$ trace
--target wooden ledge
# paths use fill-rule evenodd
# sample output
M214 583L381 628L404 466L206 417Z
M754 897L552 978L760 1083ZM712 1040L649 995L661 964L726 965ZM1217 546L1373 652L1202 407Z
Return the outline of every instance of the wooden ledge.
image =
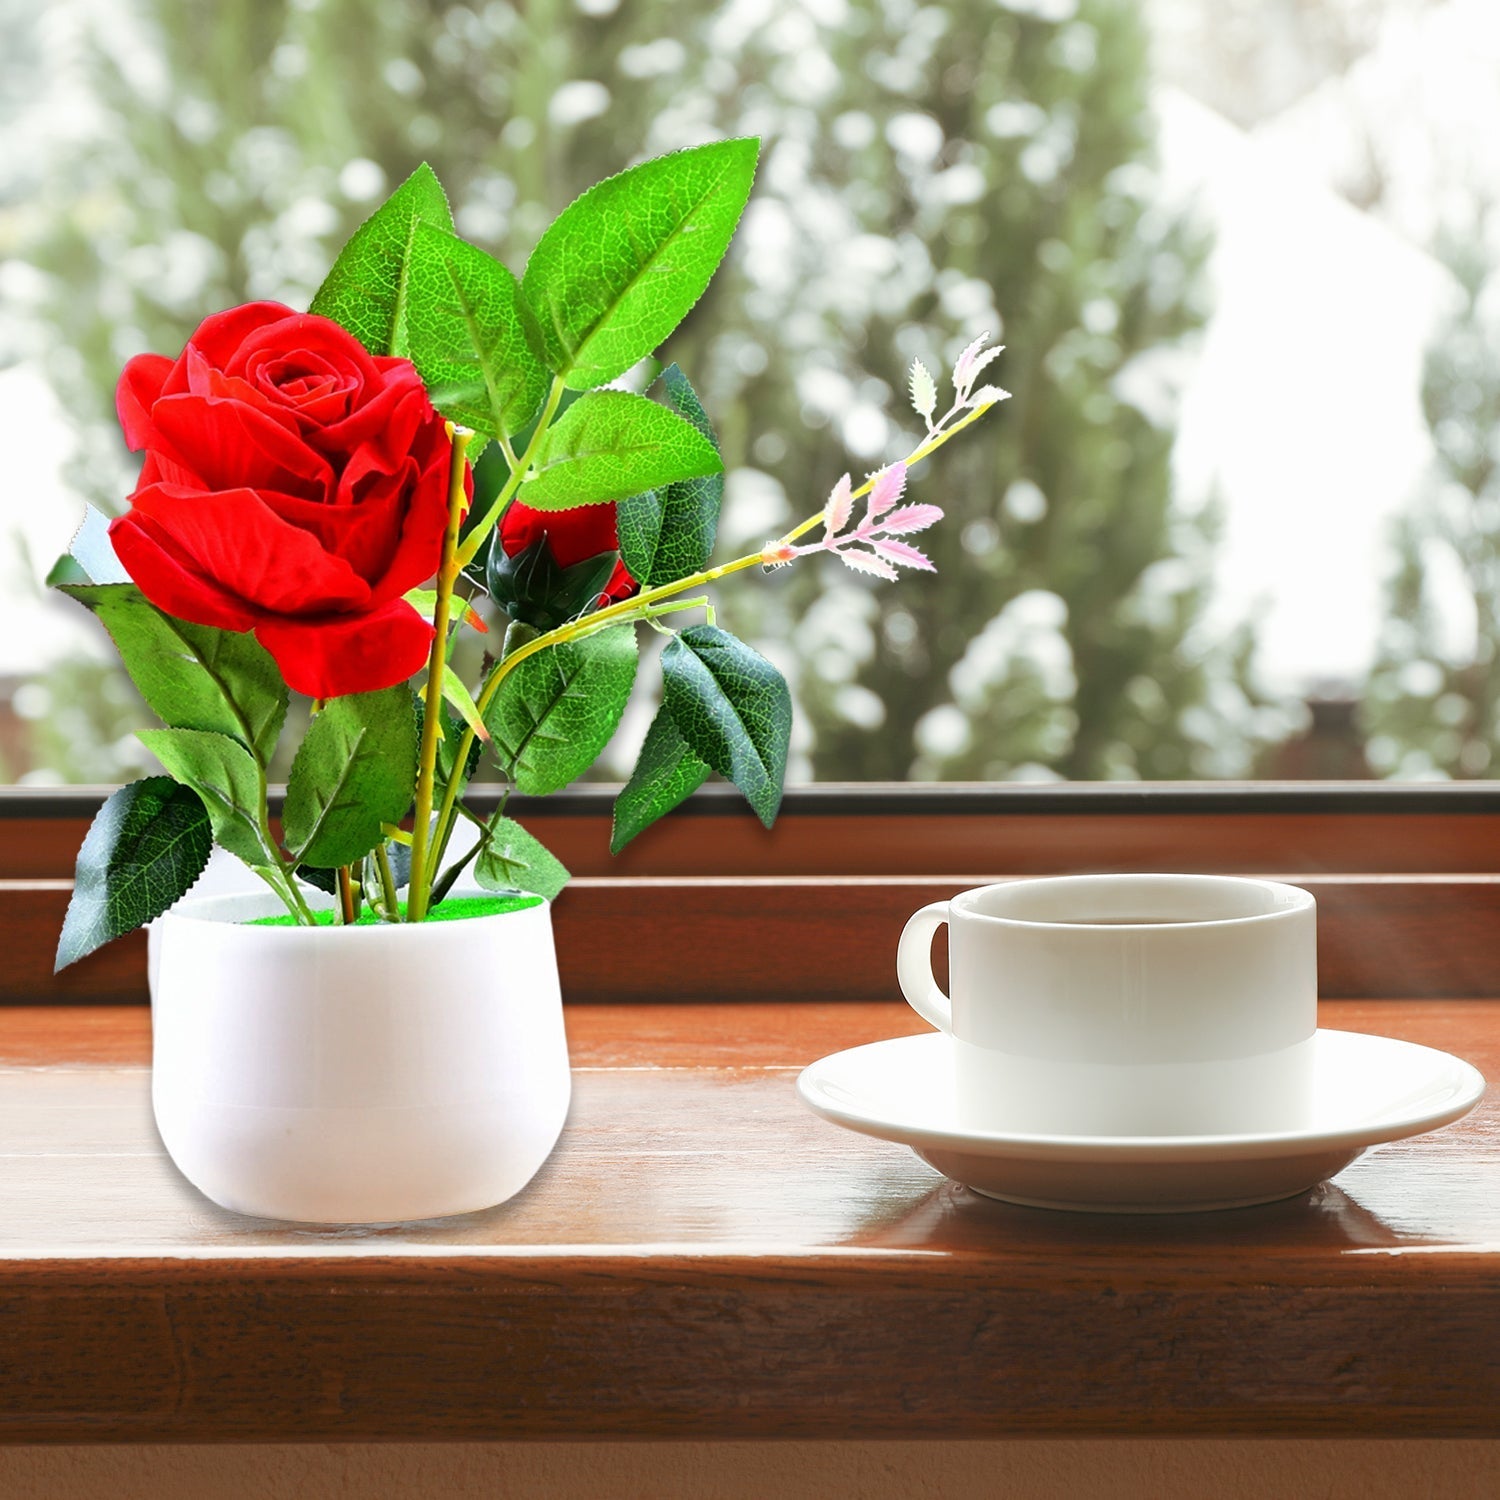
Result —
M791 1090L796 1068L833 1049L921 1028L896 1004L597 1005L569 1009L577 1098L564 1142L538 1180L509 1206L461 1219L376 1231L314 1231L222 1213L183 1183L162 1153L148 1117L148 1016L142 1007L0 1009L0 1438L25 1442L634 1436L814 1437L1121 1433L1490 1436L1500 1433L1500 1152L1493 1104L1446 1132L1378 1149L1303 1199L1263 1208L1172 1219L1080 1217L1007 1207L956 1188L904 1149L841 1131L804 1111ZM1393 1035L1455 1051L1493 1076L1500 1070L1500 1000L1325 1002L1323 1024Z
M913 910L992 879L1014 878L1014 870L1001 875L588 876L575 879L553 912L564 994L576 1001L631 1004L703 992L702 952L715 954L711 999L747 1003L769 994L818 1001L854 1001L894 994L890 941L871 943L870 933L896 934ZM1331 997L1474 997L1500 995L1500 948L1491 937L1500 923L1500 874L1353 874L1282 875L1312 892L1318 904L1319 994ZM146 1001L145 934L132 933L54 976L54 952L73 883L59 879L0 879L0 1004ZM621 963L621 953L646 954L649 962Z

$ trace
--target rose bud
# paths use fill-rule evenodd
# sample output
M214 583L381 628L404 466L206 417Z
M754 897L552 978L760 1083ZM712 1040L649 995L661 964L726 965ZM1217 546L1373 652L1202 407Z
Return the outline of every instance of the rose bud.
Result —
M451 446L414 366L404 358L372 356L343 327L321 316L297 314L277 303L252 303L205 319L176 361L148 353L128 362L117 388L117 407L127 443L147 455L128 512L110 526L110 538L127 573L152 603L183 621L255 633L294 690L318 699L391 687L419 671L428 660L433 628L402 596L437 572L447 517Z
M631 597L639 587L617 554L616 506L612 503L543 512L513 501L502 517L496 542L491 547L486 581L491 595L513 618L541 630L551 629L580 614Z

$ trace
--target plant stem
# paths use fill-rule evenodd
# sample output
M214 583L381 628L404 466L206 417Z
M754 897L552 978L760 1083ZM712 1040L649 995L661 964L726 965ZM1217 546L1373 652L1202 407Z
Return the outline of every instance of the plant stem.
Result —
M450 889L463 869L478 855L488 842L490 827L490 822L479 818L461 803L450 799L445 805L446 819L440 815L439 831L442 836L441 847L444 851L456 820L456 815L461 814L478 829L478 837L473 845L457 864L449 869L442 878L442 887L445 892ZM501 795L493 820L497 821L504 816L512 790L508 785Z
M461 780L461 766L466 763L470 747L475 736L469 728L460 743L464 761L455 763L454 772L447 785L439 812L436 833L433 843L433 861L435 868L446 855L447 848L456 819L456 810L460 805L458 799Z
M303 925L316 926L316 918L297 885L294 874L283 867L279 873L290 896L289 904L292 910L299 918ZM284 893L283 900L288 899Z
M633 598L591 613L527 642L498 664L485 684L476 702L482 714L493 699L505 676L521 661L547 648L596 633L617 623L649 618L661 601L761 563L762 553L756 552L638 595Z
M314 916L298 889L294 874L295 864L287 861L271 831L267 796L268 786L264 767L260 765L258 774L259 790L259 832L263 848L270 857L270 862L264 869L257 871L276 892L300 925L316 925Z
M406 920L419 923L425 916L431 881L426 861L434 795L435 772L443 702L443 680L447 659L449 613L454 587L463 566L458 557L458 540L465 504L466 451L473 432L451 423L446 424L452 447L448 523L444 535L433 620L434 634L424 702L424 718L413 826L412 860Z
M476 735L467 725L459 746L461 753L453 762L453 769L444 791L432 847L436 851L431 857L434 868L440 865L446 854L458 813L465 811L459 800L465 779L464 774ZM500 653L501 661L511 650L519 649L512 644L529 626L518 632L517 627L520 622L512 621L505 634Z
M670 635L675 633L667 627L657 624L658 618L669 614L695 609L704 609L708 624L713 625L713 606L707 596L700 596L691 599L670 601L649 607L642 611L640 618L662 634Z
M299 925L315 925L315 919L298 892L294 883L282 866L266 866L250 867L275 893L295 919Z
M352 883L348 866L338 866L336 876L336 882L342 922L346 925L353 925L357 915L355 907Z
M506 676L522 660L552 646L589 635L617 623L645 619L683 605L662 607L662 602L762 563L764 549L644 592L632 598L581 617L524 643L498 663L475 701L482 717ZM925 438L905 459L908 468L922 460L983 415L993 403L987 403L968 412L960 421ZM446 791L439 822L437 848L444 851L454 822L458 778L456 774ZM790 543L822 523L825 512L820 510L785 535L780 541ZM455 769L465 765L476 735L467 727L454 759ZM877 476L871 476L851 493L855 500L869 493ZM507 503L515 488L508 481L491 512ZM556 407L551 400L536 433L540 433ZM528 464L538 441L535 434L521 462ZM554 381L554 394L560 397L561 381Z
M696 589L730 575L761 564L763 550L665 584L570 622L524 644L497 666L477 700L481 712L489 704L505 675L520 661L548 647L584 636L628 619L647 618L650 608L659 602ZM909 467L922 460L984 414L993 402L972 410L951 427L927 437L904 461ZM825 512L820 510L780 538L782 543L792 542L823 522ZM851 493L854 500L862 497L872 490L877 475L867 479Z
M439 899L445 899L464 869L475 859L482 847L482 840L478 840L459 861L444 873L434 887L434 891Z
M395 922L400 920L399 897L385 844L383 842L375 848L374 857L381 884L385 909L384 917L386 921Z
M469 565L498 522L523 481L553 419L566 388L561 377L554 377L546 403L528 444L518 461L512 462L509 476L479 524L469 532L458 552L459 570ZM508 462L511 454L507 445Z

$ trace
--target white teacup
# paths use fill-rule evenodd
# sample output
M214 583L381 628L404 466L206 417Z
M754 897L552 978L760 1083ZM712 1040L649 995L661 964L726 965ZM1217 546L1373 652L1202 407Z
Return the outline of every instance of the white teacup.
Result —
M1317 1021L1315 901L1305 890L1268 880L1204 875L1108 874L1021 880L977 888L921 909L907 922L898 950L898 975L905 998L920 1015L953 1038L960 1116L975 1129L1012 1133L1079 1135L1196 1135L1293 1130L1310 1118L1312 1053ZM931 940L944 921L950 928L951 1001L932 976Z

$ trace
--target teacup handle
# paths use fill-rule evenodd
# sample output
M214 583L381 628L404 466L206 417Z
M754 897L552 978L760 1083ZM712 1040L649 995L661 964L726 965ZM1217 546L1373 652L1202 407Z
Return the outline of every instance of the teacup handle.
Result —
M897 960L899 983L908 1004L920 1015L941 1031L951 1034L953 1025L951 1000L939 987L932 972L931 945L938 928L949 920L948 902L935 902L921 909L907 921L899 942Z

